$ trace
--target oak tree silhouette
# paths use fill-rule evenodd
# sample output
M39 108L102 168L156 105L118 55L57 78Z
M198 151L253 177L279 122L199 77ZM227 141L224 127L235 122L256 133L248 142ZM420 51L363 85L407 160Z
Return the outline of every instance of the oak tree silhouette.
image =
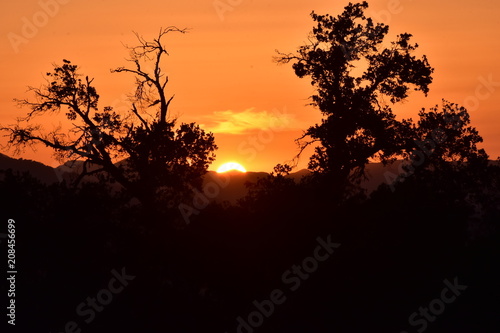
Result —
M422 109L419 113L419 119L418 123L412 125L412 131L414 136L413 141L415 149L406 157L412 159L422 159L419 163L419 170L430 169L438 169L442 170L453 169L458 169L476 164L487 165L488 157L484 149L480 149L477 145L483 141L476 128L471 126L470 116L466 108L445 100L443 100L441 108L437 105L428 111Z
M124 114L114 111L112 107L98 108L99 96L90 77L79 74L79 67L64 59L62 65L55 65L53 72L47 73L47 84L39 88L29 88L35 95L35 101L26 99L16 100L20 106L29 107L30 111L14 125L0 128L10 134L10 146L21 150L24 146L40 143L53 149L57 157L63 161L78 160L83 162L81 175L76 182L88 175L104 172L121 185L150 209L159 209L175 211L174 207L192 193L192 188L201 186L203 175L215 157L214 152L216 148L213 135L206 132L194 123L176 125L176 120L169 116L168 109L173 97L167 97L166 85L169 79L161 67L164 56L168 55L162 39L172 32L186 33L186 30L171 26L161 30L155 39L148 41L137 34L138 46L129 47L131 68L119 67L111 72L132 73L136 79L136 91L130 98L130 110ZM64 110L70 128L67 132L59 128L49 132L35 121L42 117L46 117ZM145 69L148 63L152 65L152 70Z
M388 26L382 23L375 24L372 19L365 16L364 11L368 6L367 2L346 5L343 13L336 17L311 13L312 18L317 24L308 38L309 42L299 48L296 53L278 53L276 59L279 64L292 62L295 73L300 78L309 77L316 93L311 96L312 104L320 110L324 117L321 123L310 127L298 141L302 152L308 145L319 144L309 162L309 168L317 174L325 175L330 188L334 188L339 193L343 193L350 181L359 181L364 174L364 168L370 158L378 158L386 162L400 153L407 139L404 135L410 124L405 121L397 121L391 108L392 104L405 100L412 88L427 94L433 70L424 56L417 58L414 54L419 45L411 43L411 34L405 33L398 35L397 39L387 48L383 43L389 30Z

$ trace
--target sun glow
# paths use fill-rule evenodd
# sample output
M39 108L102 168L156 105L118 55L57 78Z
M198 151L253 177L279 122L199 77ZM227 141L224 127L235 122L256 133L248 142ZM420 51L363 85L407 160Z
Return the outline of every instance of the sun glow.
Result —
M246 170L241 164L234 162L227 162L229 163L225 163L222 165L217 169L217 173L221 173L235 170L237 171L244 172L242 173L246 172Z

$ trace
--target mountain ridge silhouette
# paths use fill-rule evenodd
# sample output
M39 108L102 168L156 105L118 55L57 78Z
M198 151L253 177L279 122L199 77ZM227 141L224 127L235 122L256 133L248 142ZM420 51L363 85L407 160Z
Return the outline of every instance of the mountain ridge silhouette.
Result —
M219 173L209 170L204 177L203 188L211 187L210 191L215 191L209 199L220 203L226 201L234 203L245 196L248 191L246 184L248 182L255 182L260 178L267 177L270 173L264 172L248 171L244 173L237 171L231 171L224 173ZM67 162L55 168L46 165L40 162L19 158L17 159L0 153L0 172L11 168L14 172L21 173L28 173L35 178L48 185L56 182L65 180L68 182L72 179L76 178L83 162L79 161L71 162ZM366 173L368 178L359 185L366 190L368 194L377 189L381 184L386 183L400 173L400 165L403 161L399 160L386 166L381 163L369 163L366 167ZM306 169L302 169L287 175L298 182L303 177L312 173ZM84 177L85 181L98 181L95 176ZM489 162L493 164L500 162L492 160ZM92 165L88 168L92 171ZM122 161L116 163L122 163Z
M19 158L17 159L0 153L0 172L11 168L14 172L23 173L28 173L35 178L46 184L50 184L64 180L69 181L77 176L83 163L82 161L67 162L55 168L46 165L40 162ZM220 173L210 170L204 177L204 182L203 186L206 187L208 183L212 182L211 187L218 186L218 194L212 199L218 202L228 201L234 203L239 199L245 196L247 189L244 183L251 182L255 182L260 178L268 176L271 173L254 171L248 171L244 173L237 171L231 171L224 173ZM388 166L384 166L380 163L372 163L367 165L367 171L370 178L360 185L370 192L376 189L379 185L385 181L384 174L385 171L397 172L397 161L394 165ZM291 173L286 177L290 177L297 181L311 173L308 169L302 169ZM97 181L97 177L92 176L84 178L87 181ZM88 168L92 171L92 165Z

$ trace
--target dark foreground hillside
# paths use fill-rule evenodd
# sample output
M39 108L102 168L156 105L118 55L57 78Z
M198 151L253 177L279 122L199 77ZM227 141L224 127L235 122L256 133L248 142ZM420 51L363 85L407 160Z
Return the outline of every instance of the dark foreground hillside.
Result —
M171 226L168 218L149 214L126 195L110 195L106 184L89 183L76 190L59 183L48 185L28 176L3 171L0 187L3 220L14 219L16 224L18 277L17 286L17 329L21 332L116 332L367 332L498 332L500 325L498 313L499 281L499 170L492 166L482 177L472 179L467 175L428 175L424 178L408 177L393 190L383 185L369 197L355 196L342 203L332 202L314 182L302 184L277 182L271 187L257 188L237 206L224 203L207 205L191 216L189 224Z

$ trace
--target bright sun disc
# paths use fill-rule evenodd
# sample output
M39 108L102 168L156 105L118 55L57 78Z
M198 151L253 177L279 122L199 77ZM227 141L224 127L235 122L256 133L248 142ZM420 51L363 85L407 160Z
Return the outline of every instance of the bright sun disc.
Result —
M246 172L246 170L243 166L238 163L234 162L229 162L222 165L217 169L217 173L221 173L229 171L236 170L242 172Z

